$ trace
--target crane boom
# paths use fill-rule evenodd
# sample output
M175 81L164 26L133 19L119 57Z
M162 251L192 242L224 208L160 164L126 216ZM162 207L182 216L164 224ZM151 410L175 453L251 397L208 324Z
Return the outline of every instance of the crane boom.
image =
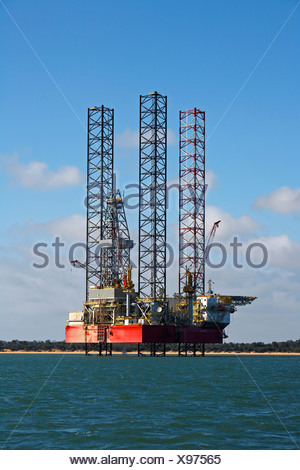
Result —
M208 238L205 244L205 251L204 260L206 260L208 256L210 249L210 245L212 242L216 233L216 229L218 228L221 221L222 220L219 220L214 223Z

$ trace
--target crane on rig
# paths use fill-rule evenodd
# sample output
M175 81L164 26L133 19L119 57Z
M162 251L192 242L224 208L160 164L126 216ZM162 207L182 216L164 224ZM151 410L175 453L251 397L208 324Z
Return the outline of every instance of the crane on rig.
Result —
M205 243L205 261L208 257L209 253L211 246L210 246L215 236L217 228L218 228L220 223L221 223L221 220L217 220L219 221L214 222L213 226L211 230L208 238Z
M205 241L204 252L203 263L205 264L209 255L209 254L211 247L211 243L212 243L216 233L216 230L221 222L221 220L217 220L219 221L214 222L213 226L210 232L208 237ZM211 290L211 286L212 280L208 281L209 285L208 292L212 291ZM198 271L198 277L203 268L202 268L201 264ZM194 288L195 290L195 285Z

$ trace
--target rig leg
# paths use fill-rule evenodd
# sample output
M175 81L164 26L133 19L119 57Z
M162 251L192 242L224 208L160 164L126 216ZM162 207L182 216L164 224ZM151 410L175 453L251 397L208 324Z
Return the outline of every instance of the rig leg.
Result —
M112 343L106 343L106 356L112 356Z
M153 356L160 357L165 357L166 355L166 343L154 343L153 346Z
M203 343L202 346L202 355L204 358L205 354L205 343Z
M186 343L178 343L178 356L182 357L185 356L185 358L188 354L188 344Z
M89 343L85 342L85 355L88 356L88 344Z
M98 355L101 356L112 356L112 343L107 343L99 342L99 346Z
M204 356L205 347L205 343L179 343L178 346L178 356L185 357L195 357Z
M163 343L138 343L138 356L152 357L165 356L165 344Z

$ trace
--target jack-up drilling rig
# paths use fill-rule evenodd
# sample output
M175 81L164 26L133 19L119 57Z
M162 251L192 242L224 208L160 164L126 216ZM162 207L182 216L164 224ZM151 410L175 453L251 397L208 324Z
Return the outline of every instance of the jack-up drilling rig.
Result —
M82 310L69 313L66 329L66 342L85 343L86 354L96 347L100 355L111 355L113 343L137 343L139 355L165 356L166 344L177 343L178 355L204 355L205 343L222 343L225 336L224 329L230 322L230 314L236 310L237 306L250 304L256 297L218 295L212 292L210 280L208 292L205 292L205 261L209 247L205 243L205 113L196 108L179 113L179 293L170 299L166 294L166 259L167 127L167 97L155 92L140 97L139 162L139 224L138 247L138 290L133 288L130 252L133 246L126 219L124 203L119 190L114 187L113 169L114 153L114 111L103 106L88 108L87 197L87 229L86 233L87 249L86 263L72 262L86 269L86 298ZM208 245L220 222L214 224L208 240Z

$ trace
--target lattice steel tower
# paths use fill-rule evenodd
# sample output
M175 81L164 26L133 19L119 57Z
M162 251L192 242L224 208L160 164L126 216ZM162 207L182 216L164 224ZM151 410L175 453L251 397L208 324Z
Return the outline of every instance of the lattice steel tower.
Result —
M86 274L86 298L88 301L88 294L90 286L99 286L101 283L101 267L103 263L102 259L104 252L101 248L101 242L104 238L104 215L109 197L113 191L113 144L114 122L114 110L103 106L99 107L93 107L88 109L88 142L87 165L87 229L86 233L87 249Z
M144 96L140 96L140 122L139 145L139 244L138 267L138 289L140 297L154 300L165 299L166 293L166 162L167 140L167 97L154 92Z
M183 288L186 283L186 270L188 269L192 275L193 285L195 295L202 295L205 291L205 261L204 257L205 243L205 113L195 108L192 110L184 111L180 111L179 116L179 232L179 293L183 293Z

